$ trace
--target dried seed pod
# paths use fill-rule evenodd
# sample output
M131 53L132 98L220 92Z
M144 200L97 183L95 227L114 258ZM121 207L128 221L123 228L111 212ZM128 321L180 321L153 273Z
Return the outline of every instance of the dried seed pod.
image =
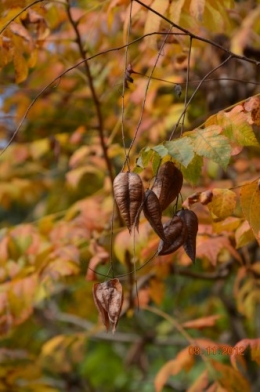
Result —
M182 187L183 181L183 176L180 170L175 166L173 162L168 161L162 165L159 169L153 185L152 189L157 196L159 200L161 207L162 211L167 208L172 201L178 196Z
M114 180L113 186L114 192L114 196L120 212L127 226L130 233L133 225L134 225L138 228L139 218L144 195L144 191L142 181L138 174L134 173L127 172L123 173L119 173Z
M166 239L166 241L160 241L158 248L158 255L167 255L172 253L177 250L180 246L184 244L187 238L188 234L188 230L186 225L183 219L177 216L174 216L171 220L163 225L164 232Z
M188 235L186 240L183 245L185 251L192 261L194 264L196 257L196 238L198 230L198 220L197 215L192 211L187 209L183 209L177 212L177 216L182 218L186 224L188 231Z
M151 190L147 190L145 193L143 207L143 211L146 218L147 219L154 230L160 238L166 241L166 238L164 232L163 226L161 221L162 213L160 204L158 199L154 192Z
M118 279L116 278L102 283L95 283L93 287L93 296L95 304L102 319L103 323L108 331L111 323L112 329L113 334L116 328L121 311L123 300L123 293L122 286Z

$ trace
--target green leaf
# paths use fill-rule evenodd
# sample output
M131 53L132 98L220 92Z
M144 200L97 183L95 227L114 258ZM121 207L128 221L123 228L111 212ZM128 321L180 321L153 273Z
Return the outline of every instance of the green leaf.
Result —
M160 155L161 158L165 157L168 153L168 152L167 148L163 145L158 145L152 148L152 150L153 150Z
M187 137L184 137L177 140L167 142L163 143L168 150L169 155L173 157L174 159L180 163L186 168L188 168L187 167L194 157L194 153L191 139Z
M156 175L158 171L161 161L161 158L159 154L154 151L154 153L152 159L152 168L154 175Z
M222 128L216 125L212 125L204 129L197 129L191 132L184 133L192 140L193 147L195 152L199 155L210 159L217 163L226 170L230 159L231 153L231 147L228 140L225 136L221 135Z
M153 151L148 147L143 149L142 149L138 158L136 162L136 166L143 168L147 166L151 159L153 154Z
M241 104L240 106L236 106L233 110L227 113L222 111L213 116L206 122L206 126L212 124L213 121L215 125L220 125L223 129L223 134L229 138L232 141L242 146L260 146L256 138L251 125L248 122L247 115L244 111L243 113Z
M199 180L201 176L201 172L203 163L203 159L202 157L195 154L194 158L193 159L187 167L187 168L181 165L180 169L185 179L186 180L192 184L196 184Z

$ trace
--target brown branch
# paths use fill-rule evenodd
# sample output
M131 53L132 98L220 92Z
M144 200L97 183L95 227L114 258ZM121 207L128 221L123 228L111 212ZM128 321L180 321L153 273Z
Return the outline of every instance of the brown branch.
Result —
M68 18L74 30L76 37L76 42L79 48L80 54L84 61L84 65L85 71L93 100L98 120L98 129L100 141L102 148L104 157L109 175L111 183L112 185L114 177L112 168L110 160L108 154L108 148L105 141L104 130L103 115L102 117L101 106L94 86L93 79L86 55L86 51L83 46L83 44L78 28L78 24L73 20L71 12L70 0L67 0L67 12Z
M190 36L190 38L204 42L209 44L222 50L231 56L235 58L249 62L254 64L258 66L260 65L260 61L257 61L253 59L246 57L247 56L238 55L234 53L217 43L213 41L197 35L182 27L176 24L166 17L161 14L157 11L152 8L141 1L139 0L133 0L143 6L145 8L152 12L167 22L173 27L174 27L186 34Z

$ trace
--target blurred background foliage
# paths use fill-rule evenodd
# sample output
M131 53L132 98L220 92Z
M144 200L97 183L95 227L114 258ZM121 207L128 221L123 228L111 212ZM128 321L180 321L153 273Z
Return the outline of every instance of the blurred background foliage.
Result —
M202 78L225 59L225 52L200 40L193 40L189 57L189 37L173 29L158 58L158 53L169 27L166 21L150 12L138 3L127 0L49 1L5 0L0 3L0 145L3 150L0 159L0 391L27 392L87 391L91 392L154 391L155 376L157 391L232 391L259 390L260 278L260 251L252 229L242 213L240 203L225 219L215 220L208 207L198 203L194 208L200 223L196 264L192 266L182 249L171 255L156 258L137 272L137 287L132 274L121 279L126 294L122 314L116 334L106 333L98 317L92 297L92 281L105 280L103 276L97 277L87 266L107 275L111 254L116 275L124 274L145 263L158 247L158 239L142 217L133 255L133 240L121 223L114 208L112 179L123 167L125 156L122 134L122 120L125 146L129 148L141 115L149 74L157 61L146 99L141 124L130 155L130 169L139 172L145 185L149 186L160 160L152 148L168 139L184 107L185 83L188 66L190 82L187 91L188 99ZM259 61L260 1L206 0L145 0L146 4L176 23L205 39L213 40L238 55ZM233 58L206 79L189 106L183 128L191 132L215 113L259 93L259 67L254 63ZM226 171L212 160L192 161L182 189L182 200L186 201L194 192L234 188L259 176L260 163L258 142L247 144L232 156ZM186 350L190 343L169 319L144 308L150 303L178 321L189 337L203 340L204 347L232 346L244 341L244 361L232 360L218 348L218 353L211 353L212 363ZM128 61L135 72L124 93L124 115L122 119L122 94ZM176 355L180 365L159 373ZM253 124L254 139L259 142L259 124ZM127 63L125 57L125 44L137 40L128 47ZM111 243L111 216L114 220ZM205 374L209 366L216 372ZM203 388L202 375L208 380ZM165 216L173 214L170 206ZM163 33L143 37L152 32ZM175 85L182 86L178 94ZM174 138L181 136L178 129Z

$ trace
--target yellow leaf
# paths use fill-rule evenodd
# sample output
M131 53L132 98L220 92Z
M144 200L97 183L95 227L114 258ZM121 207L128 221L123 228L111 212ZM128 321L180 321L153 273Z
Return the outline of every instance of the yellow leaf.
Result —
M236 206L236 194L232 191L228 189L222 189L216 188L212 190L213 195L212 202L208 203L208 207L214 219L218 220L222 220L230 216L233 212Z
M150 11L149 10L146 20L144 31L144 35L147 34L160 31L160 25L162 20L161 17ZM165 12L168 7L169 3L169 0L154 0L151 6L152 9L159 12L163 16ZM155 35L154 35L147 37L147 44L152 47L152 48L157 49L157 38L159 38Z
M236 244L236 248L239 248L243 246L247 245L251 242L255 240L255 237L253 232L248 222L249 221L244 221L238 229L236 230L235 235Z
M15 47L13 61L14 61L15 75L16 83L20 83L27 79L28 73L28 67L25 59L21 53Z
M240 192L240 198L242 210L245 217L248 221L251 227L258 242L260 243L260 193L258 179L252 182L245 185L241 187Z
M174 22L175 24L179 24L180 18L182 11L183 5L184 7L185 0L176 0L178 1L173 1L171 4L169 14L170 12L170 17L173 23Z
M190 12L191 16L198 20L198 21L202 21L202 19L204 11L205 4L205 0L191 0L190 7Z

